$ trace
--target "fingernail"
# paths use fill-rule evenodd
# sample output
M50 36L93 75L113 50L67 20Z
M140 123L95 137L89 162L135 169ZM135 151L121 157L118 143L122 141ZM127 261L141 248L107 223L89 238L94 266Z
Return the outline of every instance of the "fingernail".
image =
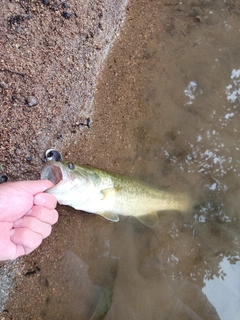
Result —
M19 219L13 222L13 225L16 226L20 225L23 220L22 218Z
M46 200L46 199L45 195L39 194L38 193L35 197L35 201L33 202L37 205L41 205L39 206L43 205L42 206L45 204Z

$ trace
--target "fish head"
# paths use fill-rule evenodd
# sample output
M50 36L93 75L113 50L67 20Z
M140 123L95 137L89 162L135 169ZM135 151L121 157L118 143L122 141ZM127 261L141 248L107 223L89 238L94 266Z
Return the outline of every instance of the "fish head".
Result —
M80 166L76 166L72 163L68 163L52 161L47 161L43 167L41 174L41 179L49 180L55 185L44 192L46 192L55 196L60 204L70 205L76 209L81 209L81 205L87 201L89 201L90 197L94 195L99 192L96 187L96 183L97 179L96 175L92 172Z
M52 161L48 161L43 167L41 174L41 179L43 180L45 179L51 181L57 188L57 186L62 180L65 181L72 181L76 178L76 174L73 169L71 171L73 164L69 164L69 165L62 162Z

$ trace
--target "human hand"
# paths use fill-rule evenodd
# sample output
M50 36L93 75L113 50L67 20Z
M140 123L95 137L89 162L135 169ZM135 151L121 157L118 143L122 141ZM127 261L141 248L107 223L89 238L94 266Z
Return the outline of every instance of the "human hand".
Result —
M54 185L49 180L37 180L35 181L29 181L7 182L0 185L0 261L17 259L15 258L29 253L36 249L41 243L43 239L50 235L51 231L51 226L58 221L58 214L55 209L57 202L55 196L42 192Z

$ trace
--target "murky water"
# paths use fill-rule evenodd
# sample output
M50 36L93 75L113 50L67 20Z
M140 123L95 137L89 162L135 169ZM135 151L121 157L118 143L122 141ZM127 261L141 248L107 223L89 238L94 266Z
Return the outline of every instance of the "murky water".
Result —
M154 18L148 26L135 27L137 31L148 27L151 31L145 41L141 63L141 73L134 81L135 98L133 103L122 101L134 108L125 116L132 120L128 126L121 119L120 133L112 136L110 127L108 138L103 134L102 156L89 162L101 163L104 168L103 158L111 154L112 168L120 172L130 173L160 187L180 190L191 194L197 205L190 213L166 212L159 214L159 226L151 230L132 218L122 218L118 224L111 223L88 214L70 236L72 241L53 270L48 270L42 283L49 291L45 309L41 314L43 319L107 319L111 320L182 319L238 319L240 310L240 182L239 158L240 140L239 124L240 90L240 15L240 3L233 1L171 1L166 5L153 1ZM120 119L114 117L115 111L107 110L113 122ZM89 137L89 149L97 147ZM118 149L122 142L121 150L115 151L114 140ZM107 149L112 143L112 150Z

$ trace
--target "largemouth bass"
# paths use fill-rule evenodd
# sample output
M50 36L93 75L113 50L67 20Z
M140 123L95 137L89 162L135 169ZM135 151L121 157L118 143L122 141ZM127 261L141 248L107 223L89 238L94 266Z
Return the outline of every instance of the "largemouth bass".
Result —
M45 191L55 196L60 204L69 205L76 209L99 215L111 221L115 222L119 221L119 215L128 216L133 216L149 227L157 226L158 220L157 212L168 210L189 211L191 204L190 198L186 195L181 193L174 193L150 187L146 184L124 176L99 169L81 165L76 165L69 163L50 161L44 165L41 174L41 179L47 179L56 185Z

